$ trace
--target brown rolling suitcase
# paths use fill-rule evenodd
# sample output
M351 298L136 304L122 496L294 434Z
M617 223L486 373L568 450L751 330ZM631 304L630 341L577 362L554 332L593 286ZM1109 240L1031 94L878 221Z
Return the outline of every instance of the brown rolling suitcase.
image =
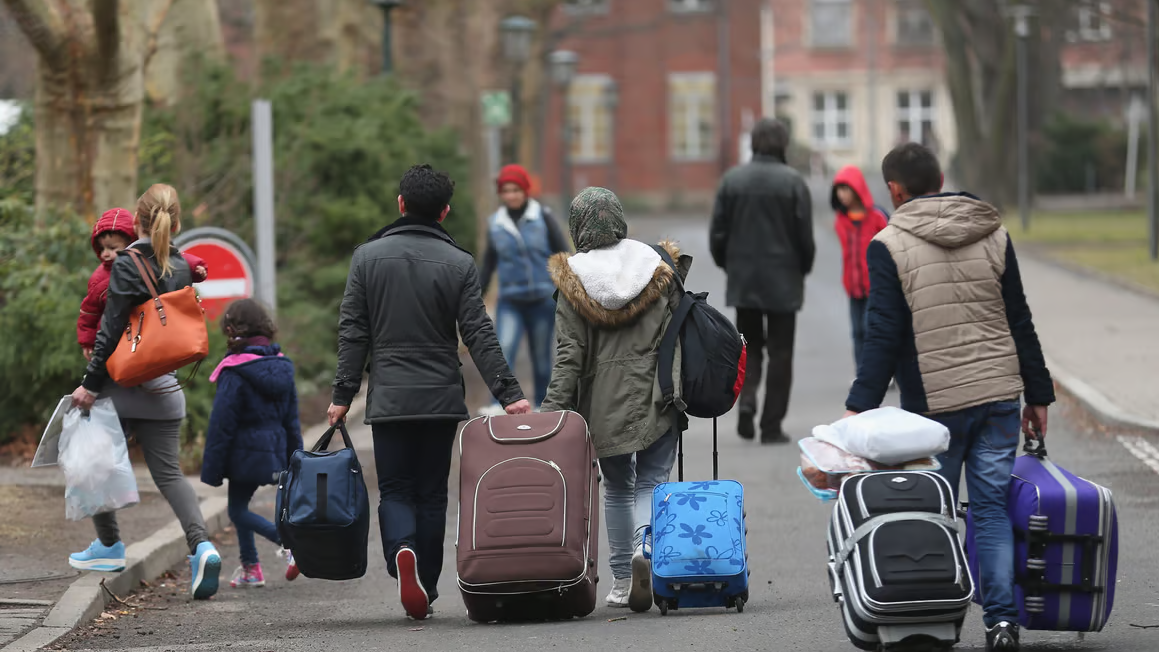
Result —
M576 412L564 411L511 416L480 417L465 423L460 436L460 492L457 542L457 579L470 619L477 622L562 619L587 616L594 611L596 602L600 503L598 462L585 420Z

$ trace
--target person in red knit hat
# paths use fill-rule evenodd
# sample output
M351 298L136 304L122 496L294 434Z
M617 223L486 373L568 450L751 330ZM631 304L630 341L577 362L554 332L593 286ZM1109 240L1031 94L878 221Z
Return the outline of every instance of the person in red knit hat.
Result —
M133 214L125 208L114 208L104 212L92 229L91 245L101 263L90 276L87 292L81 304L77 325L77 338L86 358L90 360L102 316L105 310L111 267L120 252L137 239ZM193 282L201 282L207 279L207 267L205 262L197 256L183 254L192 272Z
M525 332L528 338L535 380L535 406L540 405L545 397L553 363L555 307L553 296L555 288L547 268L548 259L555 253L571 251L570 244L549 209L530 197L531 180L527 171L521 166L513 164L502 167L497 179L498 194L503 205L490 218L480 272L482 286L486 292L494 275L498 275L498 302L496 312L496 330L509 367L514 371L517 353ZM497 403L484 410L503 413Z

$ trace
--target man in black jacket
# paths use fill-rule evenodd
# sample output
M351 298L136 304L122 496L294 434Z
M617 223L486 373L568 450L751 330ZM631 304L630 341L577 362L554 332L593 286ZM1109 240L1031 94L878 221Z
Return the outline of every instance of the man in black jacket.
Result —
M383 547L389 573L398 580L400 599L409 617L425 619L437 594L437 584L442 566L451 455L458 422L468 418L458 351L460 334L493 394L510 415L526 413L531 409L505 360L483 301L478 274L472 255L459 247L440 224L449 212L454 183L447 176L426 165L412 167L401 179L398 203L402 217L355 250L340 311L338 365L328 417L331 425L344 419L359 388L366 363L370 361L366 420L373 428L375 461L380 493L379 517Z
M762 443L785 443L790 441L781 426L787 411L791 387L796 314L803 305L805 276L811 272L815 254L810 190L801 175L785 163L789 137L787 128L777 120L762 119L754 126L751 138L753 161L730 170L722 180L717 194L710 230L710 248L715 264L727 272L726 304L737 309L737 327L748 342L748 370L739 403L738 434L747 440L755 437L754 420L762 372L763 350L767 345L769 357L765 399L760 421Z

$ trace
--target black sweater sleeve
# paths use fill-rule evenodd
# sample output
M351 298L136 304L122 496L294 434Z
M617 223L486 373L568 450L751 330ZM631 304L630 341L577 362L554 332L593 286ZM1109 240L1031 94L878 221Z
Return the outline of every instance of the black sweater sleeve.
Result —
M479 270L479 280L483 294L486 293L496 269L498 260L497 253L489 236L483 251L481 264Z
M846 409L858 413L880 407L896 368L902 345L902 337L906 330L905 325L911 318L910 310L901 285L896 264L885 245L878 241L871 241L867 249L867 257L870 279L870 291L867 310L867 329L856 379L846 400Z
M1014 248L1008 234L1006 252L1006 267L1001 280L1003 297L1009 327L1016 346L1026 402L1031 405L1051 405L1055 400L1053 381L1047 368L1039 340L1034 327L1031 313L1024 292Z

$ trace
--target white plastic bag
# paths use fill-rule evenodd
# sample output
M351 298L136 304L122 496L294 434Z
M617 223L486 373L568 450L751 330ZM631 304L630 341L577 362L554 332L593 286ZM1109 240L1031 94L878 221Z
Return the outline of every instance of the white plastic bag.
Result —
M858 456L887 465L894 465L943 453L949 448L950 433L944 425L920 415L889 406L867 411L841 420L829 425L817 425L812 432L814 437Z
M76 520L134 505L139 502L138 488L128 454L127 445L116 411L110 398L98 399L86 417L78 408L72 408L64 415L63 426L59 444L59 464L66 478L65 509L67 519Z

